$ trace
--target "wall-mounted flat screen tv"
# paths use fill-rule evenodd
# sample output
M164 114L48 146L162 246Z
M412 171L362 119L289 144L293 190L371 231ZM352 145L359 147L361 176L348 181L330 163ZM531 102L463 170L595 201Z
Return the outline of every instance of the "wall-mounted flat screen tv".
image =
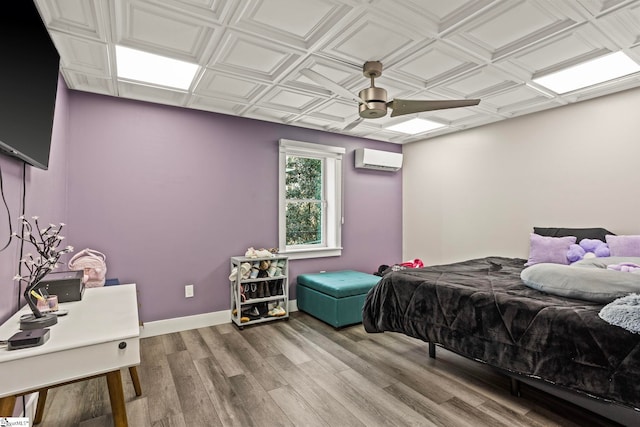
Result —
M0 152L16 157L33 166L43 169L48 169L56 95L59 73L59 55L49 35L33 0L12 1L10 6L4 6L0 16Z

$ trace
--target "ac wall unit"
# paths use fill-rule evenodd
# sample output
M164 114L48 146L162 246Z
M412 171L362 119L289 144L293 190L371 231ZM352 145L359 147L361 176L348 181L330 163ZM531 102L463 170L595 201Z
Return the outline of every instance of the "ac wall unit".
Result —
M355 150L355 167L360 168L389 171L397 171L402 167L403 155L402 153L389 152L365 148L359 148Z

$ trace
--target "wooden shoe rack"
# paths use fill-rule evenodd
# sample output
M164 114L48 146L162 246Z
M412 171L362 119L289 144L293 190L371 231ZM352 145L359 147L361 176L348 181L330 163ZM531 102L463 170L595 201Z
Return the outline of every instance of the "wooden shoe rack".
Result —
M289 308L288 257L276 254L272 257L252 258L241 256L230 257L230 271L236 273L231 281L231 321L241 329L245 326L275 320L289 318ZM242 275L243 266L247 262L251 267L251 273ZM280 306L281 310L275 309Z

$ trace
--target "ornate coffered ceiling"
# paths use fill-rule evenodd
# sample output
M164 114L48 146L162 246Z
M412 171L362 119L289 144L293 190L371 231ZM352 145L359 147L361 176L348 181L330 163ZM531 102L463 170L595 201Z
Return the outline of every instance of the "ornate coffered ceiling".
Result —
M640 64L640 0L239 0L35 0L61 57L62 74L71 89L245 117L399 143L412 142L640 86L639 73L609 83L559 95L535 85L532 79L563 67L621 49ZM367 119L349 131L342 130L359 116L357 104L304 77L299 71L308 67L356 93L370 84L361 72L364 61L380 60L385 68L376 85L387 89L390 98L435 99L481 98L480 105L391 118ZM115 44L200 64L198 75L187 92L121 81L116 78ZM412 136L390 131L384 127L418 116L448 125L439 131Z

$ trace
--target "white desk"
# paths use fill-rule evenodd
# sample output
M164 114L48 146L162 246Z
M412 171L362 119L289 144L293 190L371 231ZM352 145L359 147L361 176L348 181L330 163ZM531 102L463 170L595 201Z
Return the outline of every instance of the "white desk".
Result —
M139 330L136 290L136 284L122 285L85 289L83 300L60 304L60 308L68 310L70 314L58 318L58 323L50 327L50 338L43 346L14 350L0 349L0 416L11 416L16 396L43 390L46 399L46 389L54 386L102 375L106 376L115 426L127 426L127 421L120 369L140 365ZM7 339L19 330L19 317L31 311L25 306L0 327L0 337Z

